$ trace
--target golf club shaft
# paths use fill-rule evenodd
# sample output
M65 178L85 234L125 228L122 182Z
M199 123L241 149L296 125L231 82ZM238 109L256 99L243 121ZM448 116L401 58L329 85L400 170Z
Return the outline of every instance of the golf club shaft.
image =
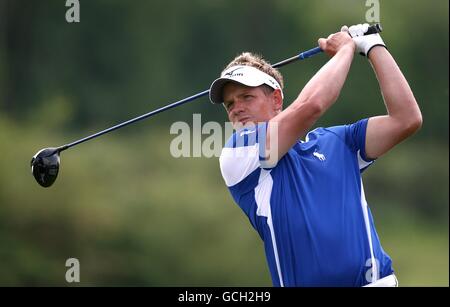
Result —
M65 145L58 147L57 150L59 152L63 151L81 143L85 142L89 140L118 129L128 125L147 118L159 113L178 106L192 101L209 94L209 89L208 89L191 96L157 109L114 126L81 139ZM271 66L275 68L283 66L298 60L307 58L319 53L323 51L318 47L308 50L288 59L283 60Z
M65 145L61 146L56 149L59 152L63 151L70 148L74 146L105 134L123 127L147 118L167 110L192 101L209 94L209 89L208 89L191 96L157 109L114 126L91 135L81 139ZM272 65L272 67L276 68L281 67L296 61L305 59L313 56L323 51L320 47L316 47L309 50L302 52L295 56L284 60L279 62ZM380 24L371 25L365 35L376 33L378 33L382 31Z
M173 103L152 111L119 124L81 139L73 142L69 144L64 145L57 148L58 152L60 152L74 146L100 136L128 125L147 118L159 113L191 101L204 96L209 93L209 89L196 94Z

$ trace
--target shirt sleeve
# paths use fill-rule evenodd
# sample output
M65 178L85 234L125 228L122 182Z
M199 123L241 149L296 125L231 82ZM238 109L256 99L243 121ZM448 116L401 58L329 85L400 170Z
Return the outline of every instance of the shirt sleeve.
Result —
M265 146L267 123L262 123L249 128L245 128L237 131L232 135L223 148L219 159L221 172L225 182L228 187L233 186L241 182L256 170L261 167L261 161L265 161Z
M352 151L356 153L360 170L363 171L375 161L375 159L369 159L366 155L365 147L366 139L366 132L367 128L368 118L366 118L353 123L353 124L338 126L329 129L340 136L343 139L345 143L350 149Z

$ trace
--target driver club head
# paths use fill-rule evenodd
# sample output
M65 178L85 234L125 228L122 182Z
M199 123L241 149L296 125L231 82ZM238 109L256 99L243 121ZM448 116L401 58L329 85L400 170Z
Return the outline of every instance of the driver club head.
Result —
M31 161L31 170L34 177L39 184L43 187L50 187L55 181L57 177L59 169L60 161L59 150L56 148L45 148L36 153L33 157Z

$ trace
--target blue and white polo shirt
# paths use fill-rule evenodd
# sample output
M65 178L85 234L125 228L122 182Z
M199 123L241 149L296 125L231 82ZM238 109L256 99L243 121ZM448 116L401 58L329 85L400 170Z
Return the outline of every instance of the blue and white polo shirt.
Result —
M325 128L318 128L308 133L304 141L297 142L279 161L272 169L264 168L262 150L267 126L266 122L250 128L245 128L235 132L222 150L220 161L221 172L234 200L244 212L264 242L265 252L274 286L362 286L393 273L391 260L381 247L370 210L366 201L361 176L361 172L374 162L365 157L365 140L368 118L352 124Z

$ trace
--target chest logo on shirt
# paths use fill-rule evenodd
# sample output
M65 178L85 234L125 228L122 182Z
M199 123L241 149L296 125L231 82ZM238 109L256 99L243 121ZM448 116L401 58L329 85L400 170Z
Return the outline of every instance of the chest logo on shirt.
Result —
M246 130L240 133L240 135L241 137L245 135L251 134L256 132L256 130Z
M320 160L321 161L325 161L326 159L326 157L322 154L316 151L313 153L313 157L314 156Z

